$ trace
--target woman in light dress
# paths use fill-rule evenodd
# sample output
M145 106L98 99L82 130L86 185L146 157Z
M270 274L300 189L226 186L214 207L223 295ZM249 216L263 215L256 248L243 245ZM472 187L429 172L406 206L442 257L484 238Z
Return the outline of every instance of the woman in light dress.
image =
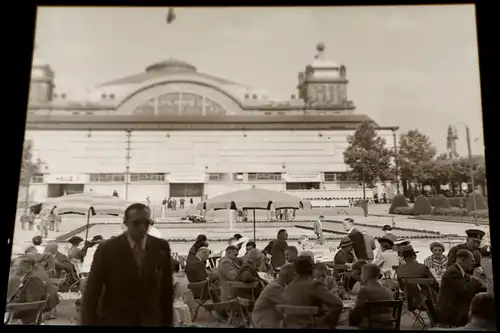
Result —
M430 249L432 254L424 260L424 264L429 268L436 280L440 283L443 275L447 268L448 262L448 258L444 255L445 249L444 245L438 242L434 242L430 245Z

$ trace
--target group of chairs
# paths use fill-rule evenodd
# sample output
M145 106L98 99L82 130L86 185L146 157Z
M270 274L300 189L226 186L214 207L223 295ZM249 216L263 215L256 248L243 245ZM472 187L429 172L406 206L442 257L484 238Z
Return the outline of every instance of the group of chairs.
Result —
M46 312L49 298L48 293L43 300L31 302L21 302L23 303L10 302L6 305L6 309L4 319L4 324L23 324L16 318L16 314L21 313L32 312L36 312L36 317L32 325L45 325L44 313ZM65 299L65 293L71 293L74 289L79 289L81 274L79 270L80 266L77 262L72 262L74 269L70 272L64 271L59 278L51 278L48 282L44 282L45 286L48 283L52 284L58 292L59 300ZM52 311L53 315L57 315L57 306Z

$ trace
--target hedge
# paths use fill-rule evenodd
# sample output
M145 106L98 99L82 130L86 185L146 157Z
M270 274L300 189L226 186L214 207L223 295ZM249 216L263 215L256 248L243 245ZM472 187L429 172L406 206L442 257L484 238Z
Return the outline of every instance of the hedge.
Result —
M412 207L398 207L394 209L394 214L401 215L416 215Z
M470 212L465 208L458 208L454 207L449 209L443 208L435 208L432 210L432 214L421 214L423 215L432 216L430 215L436 216L459 217L469 217L474 218L474 212ZM401 207L395 209L395 214L404 215L419 215L415 214L414 210L408 207ZM481 219L489 219L489 214L488 210L477 210L475 216Z
M396 195L395 195L393 199L389 210L389 214L395 214L395 209L398 208L404 207L408 207L408 203L404 195L400 194Z
M432 207L444 208L448 208L448 209L452 208L452 205L451 205L449 200L443 195L440 195L436 197L431 197L430 196L429 201Z
M466 198L466 206L468 211L472 211L474 208L474 199L475 197L476 205L476 211L479 210L483 210L487 209L487 203L485 199L482 195L475 193L470 195L470 196Z
M413 211L415 215L428 215L432 213L432 207L428 199L424 196L421 195L417 197L413 206Z
M463 208L465 207L464 202L464 198L462 197L449 197L447 198L450 203L452 207Z

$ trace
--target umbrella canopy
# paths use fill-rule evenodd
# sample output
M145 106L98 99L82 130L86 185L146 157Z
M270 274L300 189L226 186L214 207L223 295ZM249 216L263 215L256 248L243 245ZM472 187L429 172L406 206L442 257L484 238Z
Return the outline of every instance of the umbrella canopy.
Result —
M237 191L224 194L202 202L197 205L197 209L203 209L208 210L212 209L216 210L227 209L239 210L244 209L255 209L270 210L272 205L273 205L275 209L284 209L288 208L295 209L304 208L300 198L285 193L255 188Z
M95 193L93 192L85 192L87 193L82 193L67 195L55 198L50 198L42 203L41 214L48 212L55 206L57 206L57 214L78 214L85 215L88 213L90 206L94 208L96 214L101 215L123 215L124 211L131 203L125 200L113 196Z

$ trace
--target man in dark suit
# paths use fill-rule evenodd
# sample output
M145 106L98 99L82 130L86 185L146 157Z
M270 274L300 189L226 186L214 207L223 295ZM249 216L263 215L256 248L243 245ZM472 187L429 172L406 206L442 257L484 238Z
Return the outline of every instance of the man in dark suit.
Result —
M347 236L352 240L353 244L353 248L356 255L356 259L360 259L369 260L367 251L365 238L361 232L355 228L355 224L353 218L346 218L343 222L344 230L348 232Z
M433 281L430 286L432 295L429 294L429 290L426 288L422 288L422 293L429 299L435 299L435 297L439 291L439 284L433 275L428 266L417 262L416 253L411 245L401 248L401 253L405 261L405 263L399 266L397 270L398 281L400 289L404 291L408 300L408 306L410 311L418 308L422 308L423 304L423 300L417 286L415 285L406 285L406 279L419 278L429 279Z
M381 301L388 301L394 299L391 290L385 287L378 281L381 271L379 267L373 264L366 264L362 269L362 276L361 276L363 285L360 290L354 307L349 314L349 322L351 326L355 326L368 328L368 313L366 307L366 302ZM382 322L388 322L388 327L382 324L381 326L375 328L391 328L393 323L389 321L392 319L392 309L382 308L384 309L372 309L372 313L373 319Z
M470 273L474 268L475 264L475 259L472 253L468 250L464 249L460 249L457 253L456 263L447 269L442 278L440 290L437 303L437 312L438 318L437 323L442 326L447 327L463 326L467 324L469 308L471 301L476 294L486 289L482 282L475 276L471 276Z
M337 252L334 257L334 264L336 265L340 265L353 264L355 260L353 253L353 244L352 240L348 237L342 239L339 245L339 249L340 248Z
M288 232L284 229L278 230L277 239L273 243L271 251L271 265L274 269L282 266L286 263L285 256L285 251L288 246L286 241L288 238Z
M100 244L95 253L82 302L82 325L131 326L172 326L173 306L173 290L172 271L170 247L166 240L156 238L147 234L151 219L149 208L143 204L137 203L129 206L125 211L124 220L127 230L120 236L107 240Z
M197 252L196 256L188 256L186 264L186 272L187 278L190 283L194 283L204 281L208 278L208 273L206 267L206 261L210 254L210 250L205 247L200 247Z
M474 268L480 267L482 258L480 249L481 241L485 234L485 232L481 230L477 229L469 229L465 231L467 238L466 243L457 245L451 248L448 254L448 267L452 266L456 262L457 256L457 252L462 249L468 250L473 253L475 264Z

